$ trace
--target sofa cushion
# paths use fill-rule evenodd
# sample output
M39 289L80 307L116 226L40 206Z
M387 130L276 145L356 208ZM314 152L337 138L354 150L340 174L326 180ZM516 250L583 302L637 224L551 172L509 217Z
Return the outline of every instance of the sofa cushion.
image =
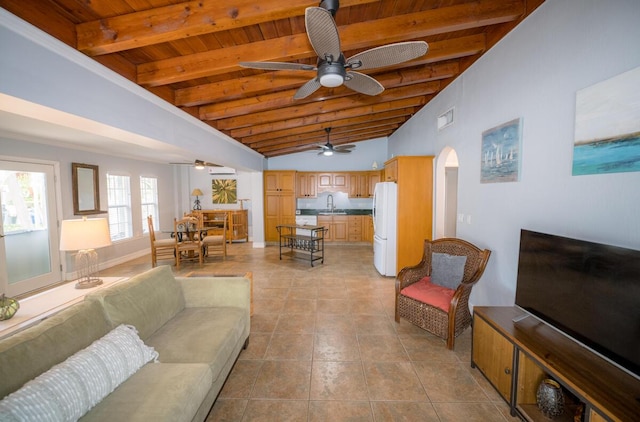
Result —
M40 322L34 326L13 334L5 339L0 340L0 398L4 397L10 393L17 390L24 384L63 361L78 351L86 347L109 332L112 328L99 303L89 302L84 301L76 304Z
M57 365L25 384L22 388L6 397L0 403L0 420L38 421L44 419L59 421L76 421L146 363L158 356L152 348L145 346L133 327L121 325L87 347L79 351L63 362Z
M145 340L184 308L184 299L181 288L175 279L169 266L159 266L133 277L126 281L102 290L97 291L87 296L87 300L96 300L101 302L109 319L114 327L121 324L134 325L137 329L141 338Z
M431 262L432 267L431 272L431 282L444 287L452 289L456 289L463 279L464 275L464 269L467 257L463 255L462 256L446 254L447 253L432 253Z
M245 328L249 326L247 310L235 307L220 307L216 308L187 308L178 314L164 326L146 340L147 344L153 347L159 354L159 361L165 363L205 363L210 366L214 380L216 380L224 364L233 353L234 348L239 341L244 341L248 335Z
M401 290L401 294L416 300L438 308L445 312L449 311L451 300L456 290L451 289L431 283L430 278L426 277L410 285Z
M91 421L142 422L152 421L157 422L171 422L192 421L197 412L199 407L205 399L212 385L212 374L207 364L188 364L155 363L144 366L79 420L83 422Z

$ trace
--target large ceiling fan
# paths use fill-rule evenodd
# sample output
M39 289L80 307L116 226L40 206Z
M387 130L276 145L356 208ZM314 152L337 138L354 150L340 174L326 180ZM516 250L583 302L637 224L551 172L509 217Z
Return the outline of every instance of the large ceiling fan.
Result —
M178 162L169 163L171 164L178 165L191 165L200 170L205 168L206 167L224 167L221 165L197 159L192 163Z
M330 156L336 153L344 154L352 152L351 150L356 147L353 145L343 145L333 146L330 142L329 137L331 129L330 127L325 128L327 135L327 140L326 144L318 144L318 151L319 149L318 155Z
M357 92L369 95L378 95L384 91L384 87L375 79L367 75L353 70L364 70L393 65L414 59L424 55L428 50L428 44L423 41L402 42L376 47L354 55L346 59L341 50L340 39L334 17L339 7L339 0L323 0L318 7L310 7L305 10L305 21L306 31L310 42L318 57L317 66L288 62L239 62L242 67L267 70L294 70L317 71L317 76L304 84L294 95L294 99L303 99L312 94L322 86L331 88L343 85Z

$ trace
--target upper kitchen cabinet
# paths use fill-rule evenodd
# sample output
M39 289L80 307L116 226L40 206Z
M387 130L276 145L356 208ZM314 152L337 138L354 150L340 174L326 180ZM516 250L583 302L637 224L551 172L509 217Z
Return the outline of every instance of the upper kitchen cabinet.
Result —
M264 171L264 182L265 192L282 192L295 193L296 171Z
M317 173L303 172L296 172L296 198L317 198L317 190L318 180Z
M381 181L381 173L378 171L366 171L364 172L353 172L349 174L349 197L354 198L369 198L373 197L373 193L375 188L375 184Z
M326 191L331 192L348 192L349 182L349 174L345 172L340 172L336 173L318 173L318 192L322 192Z

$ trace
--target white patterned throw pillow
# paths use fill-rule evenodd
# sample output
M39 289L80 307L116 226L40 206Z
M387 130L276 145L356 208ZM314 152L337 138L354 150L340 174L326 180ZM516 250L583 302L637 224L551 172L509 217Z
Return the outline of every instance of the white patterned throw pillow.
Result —
M151 347L145 345L138 335L134 326L120 325L100 339L24 385L21 389L9 395L0 401L0 421L75 421L81 417L145 364L152 360L157 361L158 353Z

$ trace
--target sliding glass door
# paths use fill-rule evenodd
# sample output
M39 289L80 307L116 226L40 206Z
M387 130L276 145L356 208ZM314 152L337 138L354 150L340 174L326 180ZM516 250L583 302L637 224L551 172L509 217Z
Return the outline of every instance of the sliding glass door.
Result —
M53 164L49 164L4 160L0 160L0 200L2 224L0 230L0 291L10 296L16 296L61 281L62 276L58 243L57 213L55 179L55 168Z

